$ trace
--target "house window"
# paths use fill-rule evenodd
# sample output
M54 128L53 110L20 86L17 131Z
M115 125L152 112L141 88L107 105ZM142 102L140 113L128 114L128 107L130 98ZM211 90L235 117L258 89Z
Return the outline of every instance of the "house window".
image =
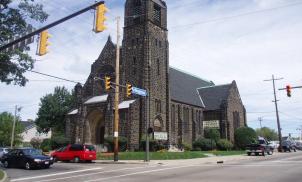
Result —
M159 5L155 4L154 5L153 20L156 24L161 24L161 7Z

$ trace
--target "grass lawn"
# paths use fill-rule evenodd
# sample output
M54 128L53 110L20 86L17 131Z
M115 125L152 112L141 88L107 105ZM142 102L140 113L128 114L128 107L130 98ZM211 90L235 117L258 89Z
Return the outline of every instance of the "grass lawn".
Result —
M0 180L2 180L4 176L4 174L2 170L0 170Z
M150 160L169 160L180 159L184 159L203 158L208 156L204 154L211 154L221 156L234 155L238 155L246 153L243 151L189 151L185 152L150 152ZM119 155L119 160L144 160L145 158L145 152L120 152ZM98 153L97 155L97 159L100 160L113 160L113 153Z

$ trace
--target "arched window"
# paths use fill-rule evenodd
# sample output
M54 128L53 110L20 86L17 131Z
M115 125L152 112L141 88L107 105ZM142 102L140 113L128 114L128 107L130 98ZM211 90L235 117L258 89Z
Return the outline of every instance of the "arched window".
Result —
M159 119L155 119L154 122L154 131L160 132L162 129L162 125L160 120Z
M161 60L157 59L157 74L160 75L160 61Z

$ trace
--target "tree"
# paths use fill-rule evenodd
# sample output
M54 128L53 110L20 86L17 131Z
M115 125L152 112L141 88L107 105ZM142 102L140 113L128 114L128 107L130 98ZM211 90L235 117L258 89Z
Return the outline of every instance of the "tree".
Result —
M0 146L10 146L11 142L11 137L14 119L14 116L10 113L6 112L2 112L0 115ZM14 137L14 146L18 144L22 143L22 138L20 134L22 133L24 129L21 123L19 118L16 118L15 130Z
M35 0L21 0L18 5L15 5L12 0L0 0L0 43L1 45L10 40L15 36L24 34L28 30L33 28L32 23L38 22L42 23L47 19L48 15L43 11L43 7L41 4L37 4L33 2ZM29 49L30 50L29 46L24 47L24 48L3 53L2 51L0 54L0 81L9 84L13 83L17 85L24 86L28 80L27 80L23 74L28 70L33 68L34 62L33 58L28 54Z
M235 130L235 141L236 147L238 147L240 149L245 149L246 145L250 144L257 140L257 136L255 130L251 128L247 127L241 127Z
M267 127L263 127L260 129L256 129L256 132L257 136L261 136L265 138L270 141L278 140L278 133L273 129Z
M60 135L64 134L65 128L65 117L68 112L73 105L74 101L74 96L64 87L56 87L53 94L48 94L45 96L41 98L40 108L39 108L36 121L36 124L38 127L39 132L48 133L52 128L52 133L55 135Z
M220 131L219 133L218 129L206 129L204 134L205 138L213 140L216 142L220 139Z

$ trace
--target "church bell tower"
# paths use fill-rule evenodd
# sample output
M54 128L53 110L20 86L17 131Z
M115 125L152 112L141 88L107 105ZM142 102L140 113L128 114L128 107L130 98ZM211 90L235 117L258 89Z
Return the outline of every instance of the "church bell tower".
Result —
M141 127L140 132L144 133L146 127L145 123L146 119L150 121L149 127L153 128L153 131L168 132L169 128L169 80L168 76L169 66L169 50L167 24L167 7L165 1L161 0L126 0L125 10L124 29L122 54L123 84L130 83L136 87L142 88L147 90L149 95L148 99L141 99L140 104L140 109L141 117L140 121Z

